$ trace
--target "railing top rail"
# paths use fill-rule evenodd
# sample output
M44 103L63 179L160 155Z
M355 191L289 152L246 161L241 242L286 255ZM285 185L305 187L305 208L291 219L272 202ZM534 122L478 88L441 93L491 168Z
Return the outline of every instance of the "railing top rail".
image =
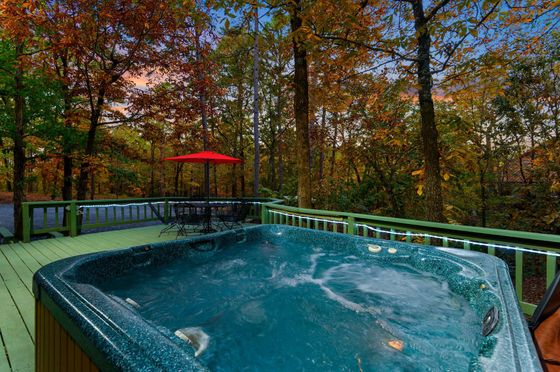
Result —
M178 200L207 200L203 197L148 197L146 198L133 198L111 199L84 200L52 201L46 201L24 202L23 204L32 207L43 207L54 206L69 205L73 203L80 205L83 204L92 205L115 204L137 203L142 202L162 201L167 200L171 201ZM283 200L271 198L254 198L250 197L234 198L227 198L211 197L210 200L248 200L275 204L282 203Z
M342 217L352 217L357 221L363 221L392 227L403 230L409 230L434 233L444 236L450 236L489 242L512 244L540 249L560 251L560 236L557 235L519 231L471 226L457 225L417 220L396 218L345 212L308 209L272 204L264 204L270 209L317 215L321 216Z

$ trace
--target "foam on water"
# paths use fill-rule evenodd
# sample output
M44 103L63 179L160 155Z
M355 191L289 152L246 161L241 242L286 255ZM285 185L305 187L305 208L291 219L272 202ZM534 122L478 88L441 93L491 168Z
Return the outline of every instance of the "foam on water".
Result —
M202 332L207 336L204 350L196 353L201 362L213 370L412 370L465 370L477 355L481 341L479 320L465 299L453 293L443 279L416 269L410 265L381 263L374 257L359 257L353 252L341 252L334 247L299 245L279 237L277 241L238 245L220 250L206 260L188 256L160 267L148 267L113 280L101 289L121 298L132 298L143 305L136 310L147 319L174 332L187 330L191 338Z

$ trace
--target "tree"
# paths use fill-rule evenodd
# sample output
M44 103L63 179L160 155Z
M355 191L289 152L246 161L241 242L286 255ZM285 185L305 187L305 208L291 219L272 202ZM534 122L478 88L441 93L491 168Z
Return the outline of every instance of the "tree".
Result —
M138 119L133 113L127 112L128 116L124 118L110 106L118 103L125 104L135 92L129 78L156 71L170 66L178 54L175 46L187 47L192 44L192 38L185 37L188 33L178 33L178 29L189 26L188 19L195 13L194 9L170 2L163 2L151 0L123 0L108 2L101 2L94 0L65 0L51 3L46 15L58 29L49 32L64 34L56 39L65 43L73 79L83 80L83 88L79 93L83 98L82 110L88 122L87 132L77 185L77 199L85 199L88 181L91 173L96 152L96 135L99 127Z
M13 195L15 236L20 240L23 236L22 204L25 200L25 177L26 157L25 150L26 144L25 139L27 132L25 92L25 75L31 67L29 58L35 48L32 27L32 17L36 9L33 3L14 0L8 0L0 3L0 37L4 47L8 46L11 57L2 67L2 72L12 80L8 85L10 94L6 95L4 105L9 107L7 100L11 101L13 109L13 126L11 131L13 147Z
M325 8L338 13L334 18L332 13L324 12L324 18L314 26L314 31L317 36L351 48L362 48L368 50L374 56L384 58L390 63L408 74L415 74L417 86L417 94L421 117L421 133L424 163L424 187L426 198L426 218L435 221L443 221L443 195L441 185L441 174L439 138L433 100L435 78L442 78L444 73L455 77L470 69L477 56L483 54L483 50L506 45L512 35L500 31L500 25L514 22L513 20L501 21L498 16L511 17L509 13L530 15L529 20L542 15L550 16L558 11L558 7L550 4L545 7L534 3L529 3L525 6L510 8L509 3L498 0L467 1L451 2L447 0L436 1L427 5L421 0L403 0L392 2L378 1L374 2L364 1L357 3L346 1L336 7ZM324 21L329 19L339 20L338 22ZM552 22L545 28L551 28ZM342 9L344 15L339 14ZM551 12L546 11L547 6Z
M298 155L297 160L298 182L298 206L304 208L310 208L312 204L311 201L311 184L309 126L309 92L308 71L307 52L305 44L305 40L306 32L304 27L303 0L295 0L289 4L290 23L292 35L293 54L294 62L294 112L296 131L296 147Z
M253 12L254 14L254 34L253 57L253 121L254 143L255 152L254 150L253 193L253 197L258 197L259 193L260 163L260 145L259 122L259 11L258 4L255 4Z

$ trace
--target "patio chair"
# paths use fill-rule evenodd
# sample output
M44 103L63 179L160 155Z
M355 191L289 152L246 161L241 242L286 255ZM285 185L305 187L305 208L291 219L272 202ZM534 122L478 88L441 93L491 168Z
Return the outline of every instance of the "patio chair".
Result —
M158 209L152 203L148 203L149 206L153 213L160 222L166 226L165 228L161 230L159 236L163 235L162 234L171 230L174 228L178 228L178 223L177 225L176 217L171 217L171 215L167 221L166 221L160 213Z
M189 232L195 232L200 230L204 228L204 226L208 219L208 213L207 209L202 206L186 203L182 203L180 204L175 204L175 214L177 223L179 228L178 229L177 236L181 235L185 235Z
M543 366L548 371L560 371L560 272L558 272L548 289L547 289L543 298L538 305L529 323L529 329L530 329Z
M237 227L243 227L243 223L247 217L250 211L251 206L247 203L243 202L237 202L239 203L234 203L228 208L221 209L217 215L222 225L226 228L231 230Z

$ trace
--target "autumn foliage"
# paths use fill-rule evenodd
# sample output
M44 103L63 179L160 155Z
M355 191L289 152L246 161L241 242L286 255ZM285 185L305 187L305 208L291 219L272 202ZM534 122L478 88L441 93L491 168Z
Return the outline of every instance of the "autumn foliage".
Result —
M211 194L249 196L255 184L261 196L285 197L291 203L315 207L488 226L559 233L560 229L559 199L560 187L560 64L559 3L552 1L442 0L425 4L417 0L391 1L244 1L66 0L62 1L3 0L0 5L0 191L14 192L15 219L26 192L64 199L111 197L203 194L203 181L201 166L163 162L163 158L202 150L205 142L210 149L244 159L244 164L211 169ZM253 102L258 106L258 136L254 130ZM255 79L254 56L258 56L259 73ZM254 29L254 15L260 14L258 31ZM261 150L255 163L255 137Z

